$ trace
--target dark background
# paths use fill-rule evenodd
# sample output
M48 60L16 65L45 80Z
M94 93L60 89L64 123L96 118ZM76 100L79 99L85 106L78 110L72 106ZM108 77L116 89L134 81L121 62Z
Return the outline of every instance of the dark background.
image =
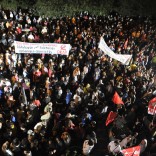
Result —
M92 14L98 15L102 15L107 14L112 11L115 11L121 14L121 15L132 16L138 15L143 16L156 16L156 0L25 0L27 1L19 0L0 0L0 5L8 9L12 8L23 7L23 8L28 7L32 7L36 9L37 10L37 14L41 15L52 16L58 16L67 15L72 16L74 13L83 11L87 11L91 13Z

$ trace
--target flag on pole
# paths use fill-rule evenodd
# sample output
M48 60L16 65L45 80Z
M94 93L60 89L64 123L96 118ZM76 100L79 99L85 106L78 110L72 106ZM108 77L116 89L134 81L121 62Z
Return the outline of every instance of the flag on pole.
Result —
M107 120L106 118L106 126L109 124L114 121L117 115L117 113L112 111L108 114Z
M118 94L119 93L115 92L113 97L112 100L114 103L115 104L124 104L122 100Z
M149 101L148 108L148 114L154 115L155 113L156 115L156 97L154 98L153 99Z
M140 156L140 146L137 146L133 147L122 150L122 152L124 155L125 156Z

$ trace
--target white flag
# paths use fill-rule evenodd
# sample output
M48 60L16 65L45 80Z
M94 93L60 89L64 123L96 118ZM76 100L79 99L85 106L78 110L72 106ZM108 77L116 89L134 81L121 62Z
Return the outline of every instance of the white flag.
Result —
M107 45L103 38L101 37L99 45L99 47L105 54L114 59L119 61L120 62L125 65L129 65L129 63L132 57L132 55L117 54L112 51Z

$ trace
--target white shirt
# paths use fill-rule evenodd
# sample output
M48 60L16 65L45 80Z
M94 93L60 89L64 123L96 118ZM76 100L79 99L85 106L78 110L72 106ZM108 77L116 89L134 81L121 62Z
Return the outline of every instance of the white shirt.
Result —
M77 90L76 90L79 94L84 93L84 92L79 86Z
M14 13L10 12L10 18L13 18L13 14Z
M58 91L58 95L61 96L63 92L62 89L59 89Z
M6 80L5 83L6 86L11 86L11 82Z
M88 67L86 66L85 65L83 69L85 74L89 73L88 72Z
M117 145L114 141L111 141L108 145L109 151L113 153L113 154L117 153L121 151L121 147L118 143Z
M12 54L12 59L15 63L17 60L17 55L16 54Z
M73 98L75 101L76 97L80 103L81 100L81 97L79 95L75 94Z
M47 33L47 29L48 28L44 27L41 32L42 34Z
M23 76L26 77L27 75L27 71L25 69L23 72Z
M39 122L35 125L34 130L36 130L38 126L43 126L43 123L41 122Z
M34 40L34 37L31 33L28 37L28 39Z
M51 115L50 116L50 112L45 113L47 114L42 115L40 119L43 120L48 120L49 119Z

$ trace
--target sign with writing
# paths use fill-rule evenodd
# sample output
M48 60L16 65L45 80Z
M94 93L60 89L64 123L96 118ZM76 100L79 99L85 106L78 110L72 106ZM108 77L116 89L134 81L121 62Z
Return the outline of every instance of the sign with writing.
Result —
M23 53L38 54L49 54L54 55L52 54L68 55L71 48L70 44L66 44L50 43L30 43L24 42L14 41L15 51L17 53Z

